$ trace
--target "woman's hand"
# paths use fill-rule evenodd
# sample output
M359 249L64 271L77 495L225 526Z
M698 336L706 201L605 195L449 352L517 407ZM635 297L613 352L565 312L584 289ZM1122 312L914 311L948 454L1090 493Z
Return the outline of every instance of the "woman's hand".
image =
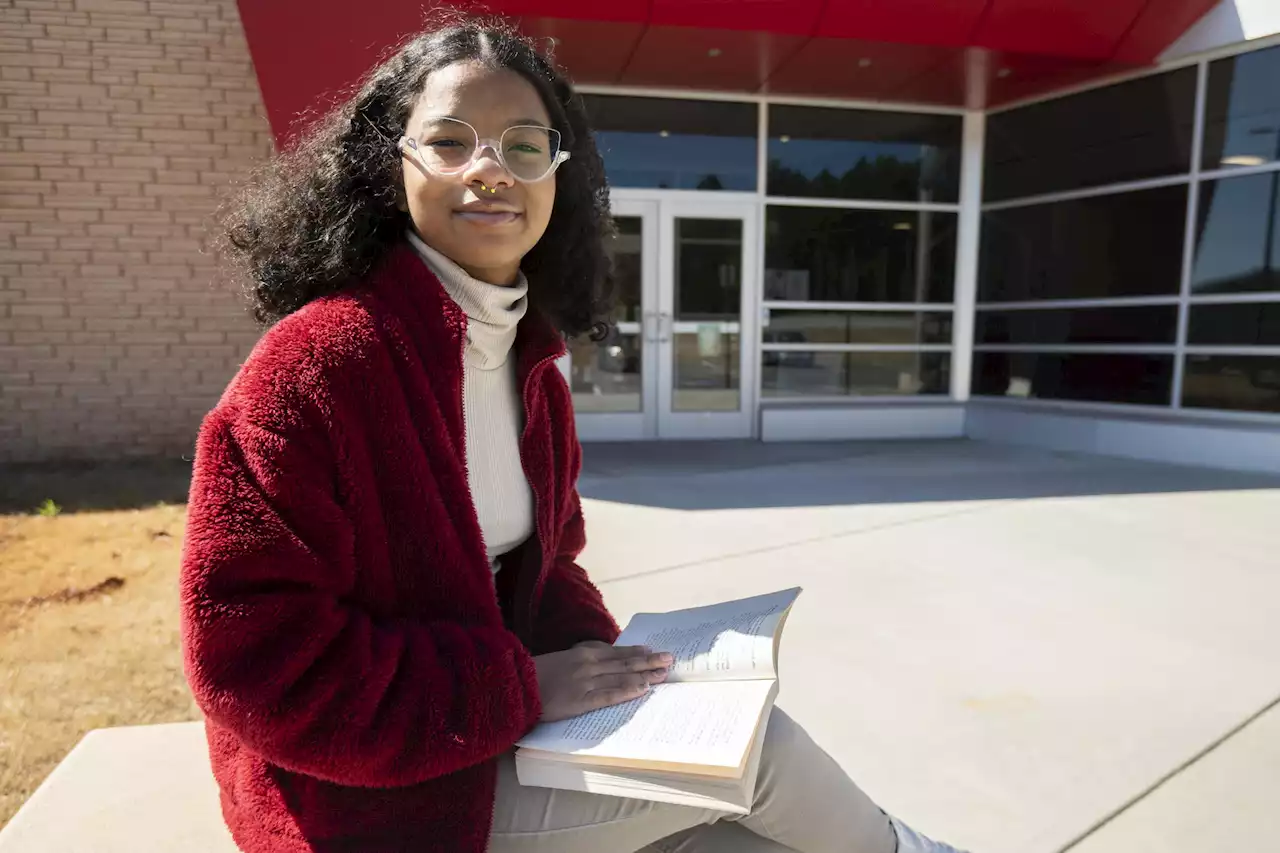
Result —
M597 641L588 641L564 651L534 657L542 705L542 721L547 722L563 719L638 698L647 693L651 685L663 681L673 660L671 654L654 652L644 647L616 647Z

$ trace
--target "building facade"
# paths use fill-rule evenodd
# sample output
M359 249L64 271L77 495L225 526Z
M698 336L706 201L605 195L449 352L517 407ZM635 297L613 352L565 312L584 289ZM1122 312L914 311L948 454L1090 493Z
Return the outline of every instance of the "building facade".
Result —
M533 32L556 37L558 55L580 81L608 173L618 234L610 243L620 297L608 339L573 342L562 367L573 388L583 440L745 439L792 440L975 437L1182 462L1280 471L1280 88L1280 38L1224 28L1223 6L1161 4L1156 25L1142 0L1122 19L1061 20L1062 44L1046 44L1040 27L1009 29L1001 4L974 3L974 22L946 20L957 4L907 3L935 24L895 35L889 15L842 24L818 3L798 35L793 18L810 4L791 4L786 24L747 20L725 29L726 3L711 21L660 19L664 3L647 3L644 22L549 2L508 4ZM0 313L0 460L188 452L196 424L255 338L234 293L220 287L199 246L217 189L264 152L270 126L286 140L302 104L365 69L371 58L352 47L335 63L322 40L387 45L413 25L393 16L341 25L312 4L311 28L285 34L285 14L261 4L232 2L172 3L89 0L15 0L13 52L5 55L5 198ZM315 54L334 78L316 80Z

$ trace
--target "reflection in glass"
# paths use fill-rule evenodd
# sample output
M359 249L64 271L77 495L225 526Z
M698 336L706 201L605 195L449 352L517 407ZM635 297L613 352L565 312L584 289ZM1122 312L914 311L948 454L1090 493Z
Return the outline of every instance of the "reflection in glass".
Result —
M1174 358L1168 355L1142 354L974 352L973 391L979 395L1153 405L1169 405Z
M1280 413L1280 356L1217 356L1187 355L1183 388L1183 405L1187 407Z
M624 334L614 329L604 341L596 342L586 338L576 339L570 342L571 366L571 385L575 410L579 413L613 413L642 411L642 383L641 362L642 340L639 334Z
M638 217L615 217L616 236L606 242L606 251L611 258L616 296L612 317L615 326L605 340L597 342L583 336L570 342L571 386L576 412L584 413L640 412L643 406L642 377L641 293L642 289L642 219Z
M1038 345L1115 343L1120 344L1175 343L1179 308L1175 305L1134 307L1127 306L1069 309L1000 311L978 310L975 320L975 342L979 344L1034 344Z
M768 352L762 366L762 391L766 398L943 395L949 393L950 353L876 352Z
M767 209L764 299L776 301L950 303L954 290L957 215L950 213L849 210L770 205Z
M1191 305L1188 332L1188 343L1192 345L1211 346L1280 346L1280 302L1249 304L1223 304Z
M1280 70L1280 46L1215 61L1210 64L1207 88L1202 166L1205 170L1258 165L1280 159Z
M952 312L920 312L894 311L890 312L802 311L771 309L766 312L763 324L763 342L768 343L797 344L811 343L834 344L950 344L952 339Z
M1190 164L1197 69L1190 67L1096 89L990 115L987 122L983 201L993 201L1188 172Z
M776 105L769 108L768 194L784 196L947 202L958 201L961 117L953 116Z
M612 187L623 187L755 191L757 182L758 107L750 103L592 95L582 96L609 181Z
M1160 295L1175 295L1179 292L1188 187L1173 186L990 211L983 213L978 301L991 302Z
M673 355L674 380L673 409L679 411L738 411L741 403L739 359L742 281L743 223L737 219L711 219L677 218L674 223L675 245Z
M1198 293L1280 291L1280 183L1280 172L1248 176L1201 182L1198 210L1194 266L1192 272L1192 291Z

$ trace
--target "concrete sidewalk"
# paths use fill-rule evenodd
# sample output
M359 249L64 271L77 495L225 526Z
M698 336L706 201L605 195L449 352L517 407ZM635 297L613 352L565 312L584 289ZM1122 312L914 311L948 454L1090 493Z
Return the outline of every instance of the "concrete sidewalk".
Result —
M671 609L798 584L805 588L782 645L783 706L800 719L882 805L929 832L984 853L1203 853L1208 850L1259 850L1279 842L1280 698L1280 479L958 442L886 445L677 445L588 447L582 483L591 542L584 560L622 622L636 611Z
M805 588L782 641L782 705L814 734L880 804L927 832L982 853L1197 853L1278 849L1280 776L1280 479L961 442L792 446L737 444L590 446L582 484L591 543L583 559L622 623L638 610L666 610L798 585ZM0 835L0 850L36 853L180 849L194 853L230 853L197 725L94 732Z

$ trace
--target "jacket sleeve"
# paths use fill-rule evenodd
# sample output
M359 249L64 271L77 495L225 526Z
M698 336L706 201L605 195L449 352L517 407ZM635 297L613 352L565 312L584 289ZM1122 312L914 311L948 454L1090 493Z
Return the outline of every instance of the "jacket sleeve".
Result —
M585 546L585 531L580 498L575 488L571 496L572 510L561 534L558 554L547 575L539 606L533 645L536 654L542 654L567 649L580 642L592 640L614 643L619 635L619 628L604 603L599 591L576 561Z
M404 619L373 613L351 603L357 578L352 527L338 502L327 442L304 434L287 436L220 407L206 420L197 449L181 578L183 643L187 675L199 705L211 721L235 733L250 748L280 767L343 785L373 787L408 786L465 768L505 752L534 725L541 713L534 661L515 635L502 628Z

